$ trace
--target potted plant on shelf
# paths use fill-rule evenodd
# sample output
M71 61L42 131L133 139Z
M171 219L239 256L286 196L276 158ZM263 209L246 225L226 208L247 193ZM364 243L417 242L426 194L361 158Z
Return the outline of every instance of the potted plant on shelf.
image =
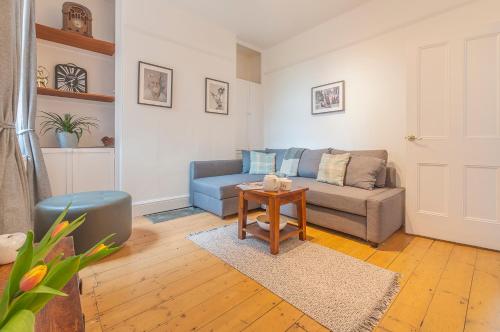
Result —
M89 265L111 254L121 248L106 243L114 234L103 239L86 252L80 255L65 257L61 254L50 260L46 259L47 254L65 237L69 235L85 221L85 214L71 222L63 220L69 208L69 204L38 244L34 244L32 231L28 232L25 242L19 250L15 261L0 300L0 332L30 332L34 331L35 315L55 296L68 296L61 291L64 287L77 272Z
M58 141L59 147L64 148L76 148L82 136L85 131L89 133L91 132L91 128L98 128L98 121L96 118L83 116L78 116L67 113L62 116L56 113L48 112L41 112L45 115L40 116L43 120L41 123L41 134L43 135L49 131L54 131Z

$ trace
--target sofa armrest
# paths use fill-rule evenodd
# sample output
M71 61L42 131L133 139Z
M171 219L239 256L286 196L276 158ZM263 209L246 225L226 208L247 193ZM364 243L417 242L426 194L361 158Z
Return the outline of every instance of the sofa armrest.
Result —
M405 208L405 188L392 188L388 190L369 198L367 202L367 240L373 243L380 244L396 231L404 224Z
M219 176L233 174L237 174L242 173L242 162L241 158L236 160L226 160L204 161L192 161L190 164L189 184L190 204L193 205L193 198L192 181L196 179L201 178L215 176Z
M232 174L237 174L242 173L242 160L240 159L238 160L226 160L204 161L192 161L190 164L190 178L194 179L206 177L217 176Z

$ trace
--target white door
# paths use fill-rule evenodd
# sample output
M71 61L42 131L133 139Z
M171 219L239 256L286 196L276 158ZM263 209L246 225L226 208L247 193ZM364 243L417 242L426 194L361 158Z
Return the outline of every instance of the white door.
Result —
M73 192L97 191L102 190L114 190L114 149L110 148L82 148L73 150Z
M500 250L500 30L498 26L491 25L466 34L444 37L437 36L420 41L409 49L408 83L407 192L407 208L406 229L408 233L421 235L493 249Z

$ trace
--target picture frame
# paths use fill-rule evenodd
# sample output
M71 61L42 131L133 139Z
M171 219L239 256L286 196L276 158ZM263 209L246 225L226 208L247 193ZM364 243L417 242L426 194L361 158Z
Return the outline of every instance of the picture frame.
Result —
M345 81L339 81L330 83L318 86L311 88L311 114L314 115L324 114L328 113L345 111Z
M172 108L173 84L173 69L139 61L138 66L138 104L168 108Z
M205 112L210 113L224 115L229 115L229 84L230 83L210 78L205 78Z

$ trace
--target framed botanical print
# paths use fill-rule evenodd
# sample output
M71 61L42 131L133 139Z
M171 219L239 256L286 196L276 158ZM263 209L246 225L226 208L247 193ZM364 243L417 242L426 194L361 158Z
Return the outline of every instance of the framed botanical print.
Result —
M172 107L173 75L173 70L169 68L159 66L139 61L138 96L138 103L147 105L170 108Z
M205 112L210 113L214 113L219 114L228 115L229 89L229 83L209 78L205 78Z
M345 81L340 81L311 88L311 112L313 115L333 112L345 111Z

